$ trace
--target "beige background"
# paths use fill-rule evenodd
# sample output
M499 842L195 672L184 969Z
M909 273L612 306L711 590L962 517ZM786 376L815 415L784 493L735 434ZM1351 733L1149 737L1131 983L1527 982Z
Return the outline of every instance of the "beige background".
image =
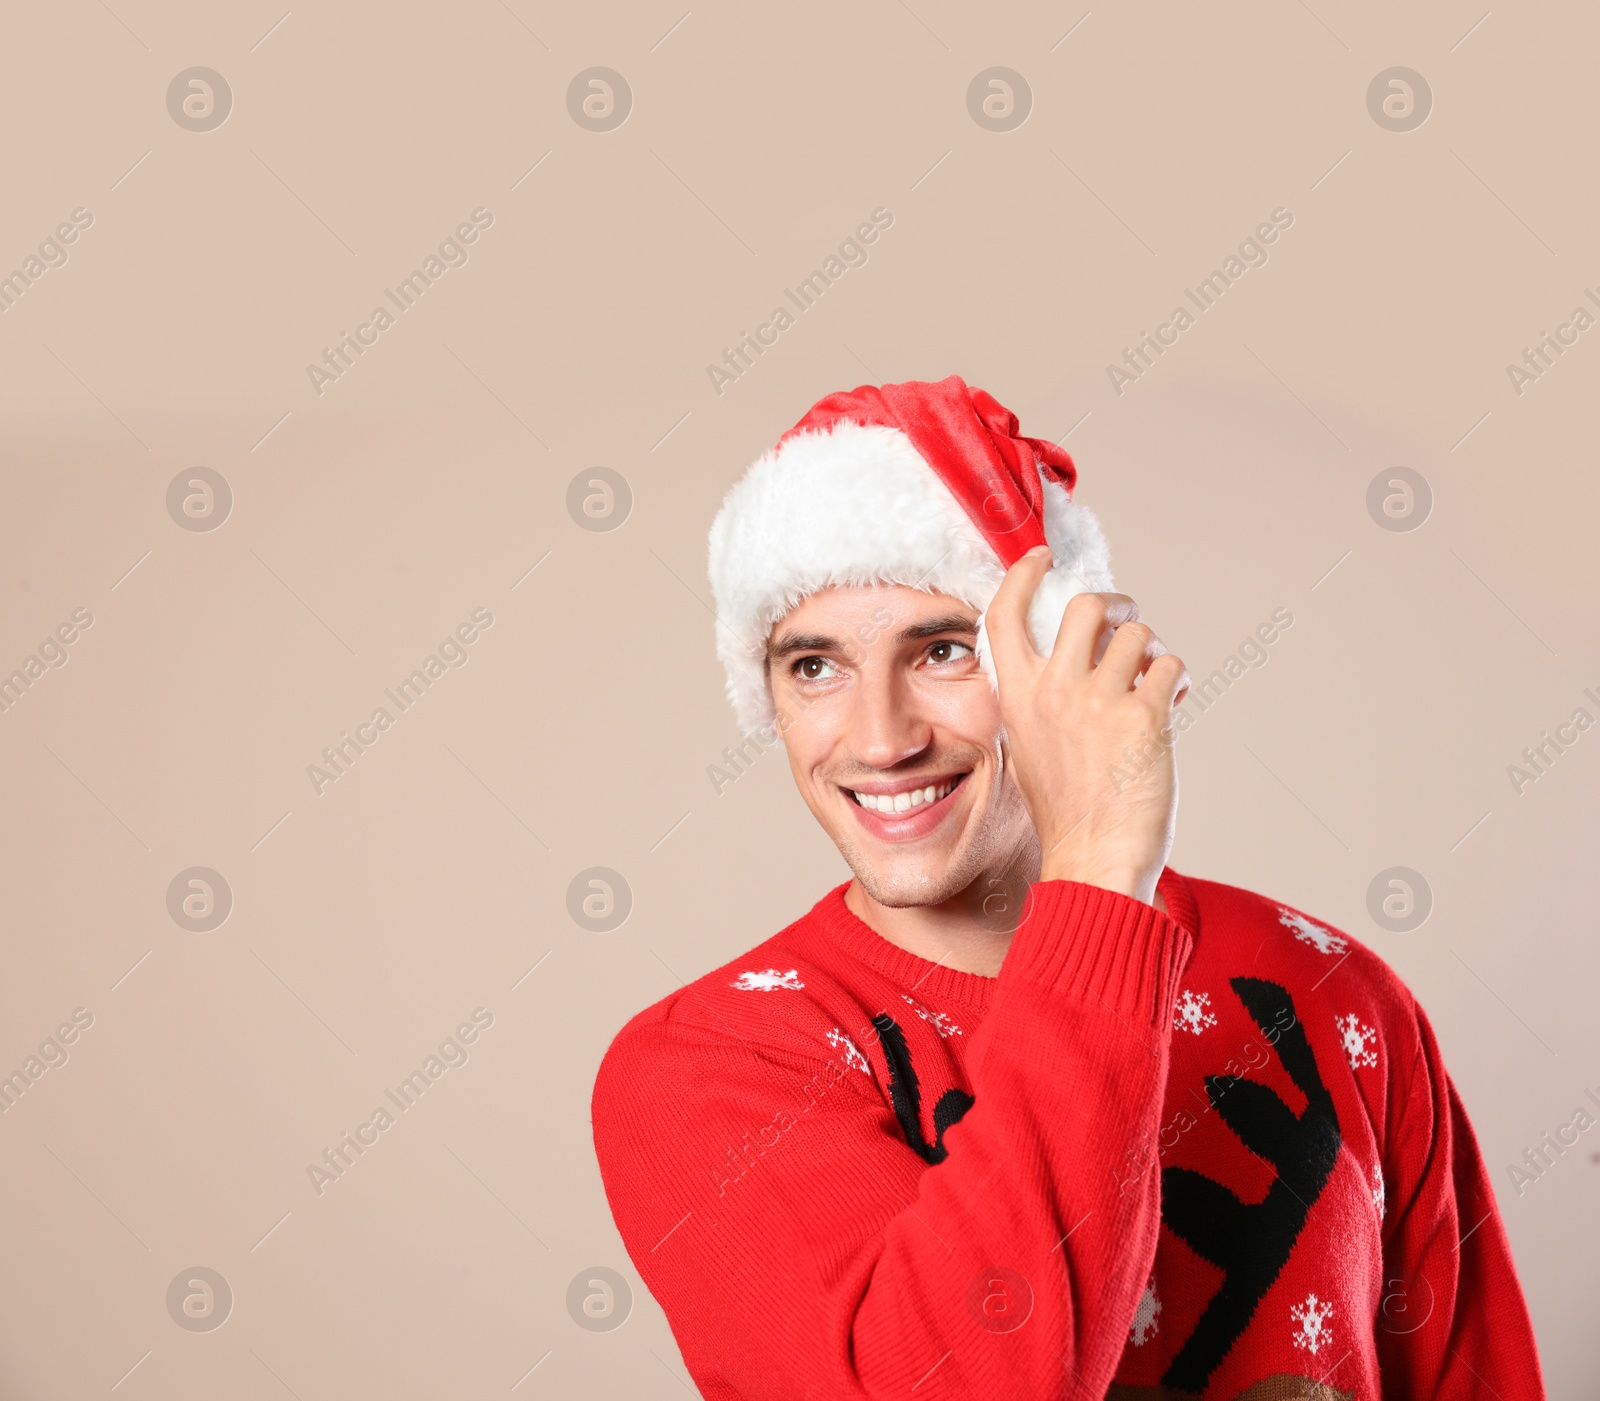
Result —
M1505 769L1600 687L1594 540L1598 329L1518 397L1504 368L1597 286L1595 16L1590 7L1468 4L1037 5L995 13L939 0L786 9L684 0L588 10L529 0L294 8L71 0L9 12L2 268L17 268L76 207L94 223L0 318L4 437L0 669L9 673L79 607L96 621L0 720L6 889L0 1073L11 1074L79 1006L94 1026L0 1118L0 1392L9 1397L679 1396L689 1384L661 1313L639 1286L608 1216L588 1138L588 1089L607 1041L630 1014L777 929L842 875L771 753L717 797L706 771L737 738L713 656L703 533L734 475L824 392L870 381L966 375L1072 451L1114 545L1117 576L1193 669L1209 671L1280 606L1295 624L1184 740L1177 868L1254 887L1325 917L1376 947L1429 1007L1492 1170L1556 1397L1582 1394L1597 1369L1600 1132L1517 1196L1507 1168L1600 1084L1591 870L1600 733L1590 733L1518 797ZM1118 397L1104 369L1280 206L1294 226L1156 366ZM495 222L443 280L319 397L304 369L480 206ZM720 396L705 371L877 207L895 222L857 267ZM454 670L319 797L305 770L478 607L495 619ZM479 1006L495 1020L458 1065L319 1197L306 1171ZM567 1315L568 1283L596 1264L622 1270L638 1291L625 1327L591 1334ZM1367 914L1368 883L1397 864L1424 873L1436 905L1420 930L1387 934ZM635 904L621 929L592 934L567 915L567 883L590 865L622 872ZM194 934L168 916L168 883L191 865L222 872L236 901L222 928ZM1410 533L1381 531L1365 508L1368 482L1402 464L1431 484L1432 516ZM197 1264L221 1273L235 1297L221 1329L185 1332L166 1311L168 1282ZM1426 76L1434 110L1409 134L1381 129L1365 105L1373 75L1400 64ZM997 135L968 115L967 84L993 64L1023 73L1034 96L1025 124ZM234 96L224 125L195 134L167 114L168 82L194 64L223 73ZM634 97L626 123L596 134L568 116L567 84L594 64L623 73ZM199 465L223 475L235 500L220 529L182 531L165 508L168 483ZM566 510L568 482L598 465L623 475L634 501L620 529L581 531Z

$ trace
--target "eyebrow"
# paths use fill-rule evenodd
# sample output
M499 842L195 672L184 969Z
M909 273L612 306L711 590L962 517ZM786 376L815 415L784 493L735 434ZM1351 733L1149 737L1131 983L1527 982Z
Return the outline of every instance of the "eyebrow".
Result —
M934 617L909 625L897 634L896 641L907 642L950 633L976 637L977 623L962 614L952 613ZM838 639L823 634L789 633L769 644L766 655L767 665L800 652L831 652L843 650L842 645Z
M954 632L975 637L977 633L977 622L962 614L951 613L910 625L899 633L897 640L904 642Z

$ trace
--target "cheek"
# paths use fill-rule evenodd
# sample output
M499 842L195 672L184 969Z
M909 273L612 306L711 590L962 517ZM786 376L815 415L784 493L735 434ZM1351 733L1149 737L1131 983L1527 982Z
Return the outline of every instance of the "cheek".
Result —
M841 708L813 702L808 705L798 702L793 695L780 694L775 697L779 718L779 739L783 746L796 779L802 782L834 753L839 744Z
M975 670L972 674L956 682L948 681L927 684L919 688L918 699L924 714L935 720L951 737L987 749L993 749L1001 732L1002 724L997 696L985 676Z

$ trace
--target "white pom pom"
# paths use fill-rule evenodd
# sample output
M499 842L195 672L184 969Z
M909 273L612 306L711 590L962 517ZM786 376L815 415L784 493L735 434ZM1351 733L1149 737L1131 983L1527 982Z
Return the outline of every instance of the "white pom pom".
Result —
M1065 610L1071 599L1081 593L1110 591L1111 585L1109 575L1089 574L1071 565L1056 565L1040 582L1029 607L1028 628L1035 650L1043 657L1051 656ZM998 694L998 681L990 653L986 613L979 621L977 649L981 667Z

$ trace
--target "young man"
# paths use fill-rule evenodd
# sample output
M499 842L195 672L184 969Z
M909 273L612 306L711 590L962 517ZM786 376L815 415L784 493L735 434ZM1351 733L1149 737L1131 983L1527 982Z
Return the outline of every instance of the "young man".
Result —
M730 697L746 732L781 733L797 787L856 877L771 939L633 1018L609 1048L593 1094L594 1135L609 1203L638 1271L666 1312L691 1375L711 1401L793 1398L1244 1398L1279 1401L1543 1397L1531 1328L1477 1146L1424 1014L1388 967L1346 935L1276 901L1167 869L1176 813L1174 711L1188 676L1113 586L1098 522L1070 500L1076 469L1055 445L1019 436L1014 415L954 378L862 389L824 399L732 489L711 534L711 570Z

